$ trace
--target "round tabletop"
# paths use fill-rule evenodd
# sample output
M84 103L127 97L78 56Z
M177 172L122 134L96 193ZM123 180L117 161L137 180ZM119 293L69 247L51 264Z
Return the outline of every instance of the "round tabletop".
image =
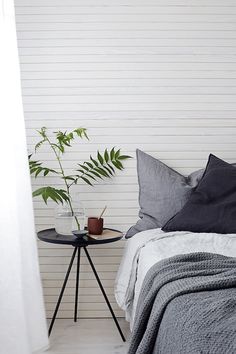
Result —
M77 238L76 236L72 235L64 235L58 234L54 228L49 228L51 229L46 229L38 232L37 235L40 240L45 242L57 244L63 244L81 247L84 247L90 245L109 243L114 242L120 240L123 236L123 235L120 231L112 229L108 229L106 228L103 230L108 230L112 231L118 235L116 236L109 237L103 238L99 238L99 236L95 239L87 235L82 238Z

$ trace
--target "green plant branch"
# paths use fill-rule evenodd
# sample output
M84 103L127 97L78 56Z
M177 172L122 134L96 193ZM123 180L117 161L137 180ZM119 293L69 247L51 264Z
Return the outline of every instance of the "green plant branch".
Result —
M65 178L66 177L64 171L60 158L60 157L57 151L56 152L56 148L51 142L47 135L45 135L45 138L49 144L53 151L55 155L59 165L62 177L63 177L64 182L66 186L67 193L69 197L68 199L68 203L72 214L72 216L74 216L78 229L79 231L80 229L80 224L76 215L75 215L71 201L70 194L70 188Z

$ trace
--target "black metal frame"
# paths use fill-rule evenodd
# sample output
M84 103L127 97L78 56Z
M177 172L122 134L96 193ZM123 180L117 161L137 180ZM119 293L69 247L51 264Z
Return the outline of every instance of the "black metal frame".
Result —
M57 315L67 282L73 265L75 257L77 251L77 263L76 280L75 297L74 318L74 322L77 322L78 304L79 284L80 264L80 260L81 248L83 248L86 256L94 274L98 284L106 302L113 319L122 339L124 342L126 341L122 331L113 310L104 289L96 270L88 251L86 247L87 246L75 246L72 255L67 272L66 273L64 281L58 299L54 312L49 328L48 333L49 337L50 336L54 323L56 319Z

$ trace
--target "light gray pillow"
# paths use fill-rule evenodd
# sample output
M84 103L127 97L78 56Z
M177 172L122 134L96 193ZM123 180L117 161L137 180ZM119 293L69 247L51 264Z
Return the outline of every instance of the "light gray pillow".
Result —
M194 172L187 177L184 176L153 157L137 149L136 151L137 157L137 169L139 185L139 203L140 207L139 216L140 218L136 224L130 228L126 234L126 238L130 238L137 233L146 230L156 228L160 228L165 225L166 222L178 212L180 211L189 198L192 188L196 187L203 174L204 170L202 169Z

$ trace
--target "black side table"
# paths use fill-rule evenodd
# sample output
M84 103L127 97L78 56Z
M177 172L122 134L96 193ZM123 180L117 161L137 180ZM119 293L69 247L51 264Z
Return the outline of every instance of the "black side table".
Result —
M88 251L87 248L90 245L109 243L117 241L121 239L122 237L121 233L117 230L108 229L117 232L117 236L109 238L103 239L94 239L88 236L86 236L81 239L79 239L73 235L61 235L56 232L54 228L43 230L37 233L38 238L42 241L50 243L59 244L70 245L74 247L71 259L69 265L59 296L54 312L49 328L48 334L50 336L60 305L66 286L74 261L77 252L77 267L76 278L75 297L74 318L74 322L78 321L77 320L78 299L79 285L80 261L81 247L83 249L90 265L100 288L114 321L123 341L125 342L125 338L112 308L93 263Z

